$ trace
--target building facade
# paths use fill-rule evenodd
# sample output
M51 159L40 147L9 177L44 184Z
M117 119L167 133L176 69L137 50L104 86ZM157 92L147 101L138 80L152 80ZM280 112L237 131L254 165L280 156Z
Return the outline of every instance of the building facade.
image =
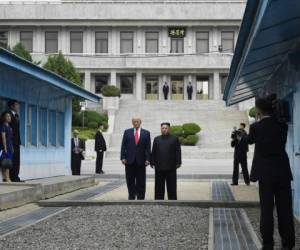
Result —
M101 87L106 84L120 86L122 98L141 100L156 100L163 99L162 86L166 83L170 86L169 99L176 100L187 99L186 86L190 83L194 86L193 99L208 99L221 100L237 38L238 32L246 1L234 0L230 1L212 0L199 1L177 0L135 1L131 0L121 1L116 0L112 1L99 0L87 1L57 1L32 1L28 2L12 1L0 3L0 46L13 46L20 41L31 52L34 60L44 62L49 54L61 52L72 61L81 73L85 89L97 94L101 95Z

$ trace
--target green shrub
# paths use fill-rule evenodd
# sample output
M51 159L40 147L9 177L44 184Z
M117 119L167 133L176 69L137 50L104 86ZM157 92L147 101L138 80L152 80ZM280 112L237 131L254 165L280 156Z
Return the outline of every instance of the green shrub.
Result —
M92 129L85 127L86 128L78 127L73 127L72 130L77 129L79 132L79 136L80 138L85 140L89 139L93 139L95 138L96 130L97 129Z
M106 85L102 87L101 90L102 95L108 97L120 97L121 93L119 88L115 86L111 85Z
M182 125L184 135L194 135L201 131L201 129L199 125L195 123L185 123L184 125L183 123L183 127Z
M182 136L181 136L179 137L178 138L179 142L182 144L184 139L186 138Z
M182 140L182 144L185 145L193 146L197 144L198 138L198 136L196 135L188 135L187 137Z
M255 118L256 116L256 107L252 107L249 111L249 116Z
M97 124L96 129L98 125L98 124L102 124L107 130L108 122L108 117L106 113L99 113L95 111L84 111L84 126L89 126L88 124L92 122ZM77 113L73 113L72 120L72 125L77 127L82 127L82 121L83 113L81 112L75 112Z
M173 134L178 137L182 136L183 134L183 129L181 125L174 125L172 126L171 127L171 134Z
M97 129L98 127L98 123L93 121L92 121L88 123L88 128L93 129Z
M72 126L73 126L77 127L82 126L82 112L74 112L72 115ZM88 120L86 116L84 118L84 124L86 125L88 124Z

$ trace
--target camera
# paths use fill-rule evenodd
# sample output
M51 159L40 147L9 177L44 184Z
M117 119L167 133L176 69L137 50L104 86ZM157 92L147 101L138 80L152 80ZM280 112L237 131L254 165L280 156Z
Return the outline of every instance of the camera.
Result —
M231 139L235 140L235 138L236 140L238 136L241 137L242 135L242 131L236 129L236 127L232 128L234 129L232 133L231 134Z

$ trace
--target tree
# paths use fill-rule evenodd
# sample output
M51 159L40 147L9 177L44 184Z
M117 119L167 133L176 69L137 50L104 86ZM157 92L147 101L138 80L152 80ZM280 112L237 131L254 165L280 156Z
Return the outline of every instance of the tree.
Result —
M19 43L15 45L12 49L8 48L8 50L9 50L18 56L28 61L33 62L31 54L28 52L22 44L22 43L19 42Z
M47 62L42 67L53 72L74 83L80 86L82 85L80 75L79 73L70 60L66 59L60 51L59 54L51 55L49 56ZM79 97L73 97L72 104L73 113L78 112L80 111L80 107L79 103L80 99Z

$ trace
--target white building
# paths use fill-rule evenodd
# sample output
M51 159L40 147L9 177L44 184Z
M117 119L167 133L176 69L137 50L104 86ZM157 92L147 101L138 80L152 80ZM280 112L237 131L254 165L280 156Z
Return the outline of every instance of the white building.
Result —
M169 99L187 99L186 86L190 81L194 87L193 99L221 99L223 91L246 2L241 0L109 0L72 0L57 0L53 1L0 1L0 46L12 46L21 41L36 61L45 61L48 55L60 51L72 61L82 74L84 85L86 89L98 94L104 84L116 85L120 87L123 98L142 100L147 99L163 99L162 86L166 81L170 87Z

